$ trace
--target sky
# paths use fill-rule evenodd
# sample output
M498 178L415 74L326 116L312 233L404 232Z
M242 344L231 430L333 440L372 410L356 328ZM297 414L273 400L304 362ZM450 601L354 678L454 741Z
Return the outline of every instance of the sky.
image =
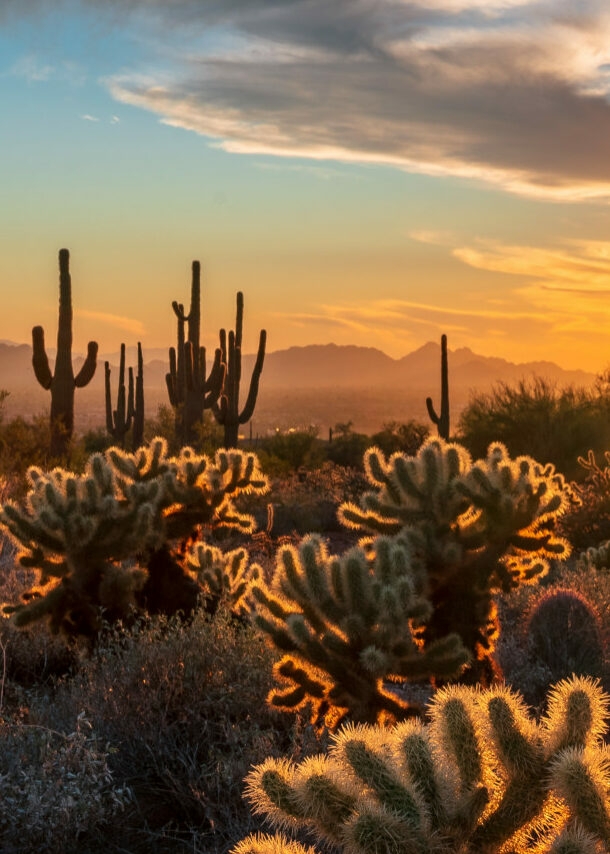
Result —
M94 338L105 353L141 340L144 348L174 345L177 328L170 302L189 302L191 261L200 259L203 272L203 344L215 347L219 327L234 327L236 291L245 293L244 351L255 352L261 327L267 330L269 352L295 345L335 343L377 347L396 359L447 333L450 350L461 347L519 362L548 359L564 367L603 372L610 364L610 10L606 0L102 0L1 0L0 5L0 339L29 343L32 325L43 325L50 347L57 337L58 249L71 250L75 351Z

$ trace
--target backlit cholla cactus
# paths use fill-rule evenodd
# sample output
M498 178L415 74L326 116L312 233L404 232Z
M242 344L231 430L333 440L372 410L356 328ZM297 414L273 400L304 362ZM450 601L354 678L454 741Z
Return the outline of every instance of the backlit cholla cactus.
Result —
M549 694L547 713L538 724L529 714L520 696L501 686L486 690L464 686L451 686L438 691L429 710L431 722L406 721L391 729L369 726L348 726L338 733L327 755L312 756L298 764L271 757L248 774L246 796L255 810L281 830L307 830L321 843L320 852L329 844L345 854L541 854L603 854L610 849L610 771L607 748L603 745L609 699L592 679L574 678L557 684ZM285 836L254 835L238 843L231 854L315 854L316 850L288 840Z
M258 578L261 569L255 564L250 564L248 552L243 547L226 553L204 541L195 543L187 553L184 560L185 569L193 575L203 590L203 595L215 606L221 602L225 602L233 614L245 614L250 612L248 597L253 581Z
M134 605L136 592L143 587L147 577L146 567L153 553L174 548L184 539L197 535L199 526L223 526L248 531L254 528L253 518L236 510L232 499L242 491L264 492L268 488L254 455L219 451L213 460L185 447L178 457L168 457L165 439L157 438L131 454L112 446L103 454L92 455L82 475L58 468L46 473L32 466L28 472L30 487L24 506L8 501L0 510L0 523L20 546L19 563L39 571L39 585L27 594L25 602L10 608L20 626L47 616L53 629L72 634L95 635L103 615L108 619L125 617Z
M374 490L362 495L359 506L349 502L339 508L339 518L346 525L363 531L362 546L374 550L376 535L400 535L425 567L424 592L432 602L433 612L426 624L424 639L429 642L457 631L474 660L469 675L487 684L497 674L491 657L498 628L492 594L525 583L535 582L547 572L550 558L565 558L570 552L569 544L553 533L557 517L568 508L570 490L561 475L526 456L511 460L505 447L498 443L491 445L486 458L474 462L462 446L435 439L426 442L414 457L394 453L387 461L380 449L370 448L365 455L365 473Z
M468 659L468 654L455 633L423 644L419 633L432 612L430 604L422 594L423 579L407 547L386 537L379 538L372 557L357 547L340 557L331 555L318 536L304 538L298 550L290 545L279 550L275 574L269 585L261 577L252 586L252 596L256 603L256 623L285 655L275 667L275 676L282 687L269 693L269 703L284 710L293 711L311 704L313 719L335 727L346 711L356 721L371 722L401 719L414 710L383 684L388 680L428 680L432 675L446 680L459 674Z

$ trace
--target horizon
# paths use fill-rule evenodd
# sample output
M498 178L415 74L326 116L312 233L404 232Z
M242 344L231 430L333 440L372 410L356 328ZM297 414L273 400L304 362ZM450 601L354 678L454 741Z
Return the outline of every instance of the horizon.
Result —
M175 344L174 301L189 303L191 261L202 263L202 344L214 348L217 328L234 326L236 291L244 292L244 351L255 352L260 328L267 328L269 352L307 345L371 346L397 360L446 333L451 347L517 363L551 361L563 368L601 373L610 362L610 167L606 142L610 135L610 12L597 0L583 0L576 11L567 0L456 0L291 2L236 0L222 4L180 0L127 0L120 4L91 0L5 0L0 11L0 98L4 111L0 271L4 292L0 337L31 342L31 327L42 324L49 348L57 339L58 249L70 249L75 354L94 339L106 354L141 341L146 350Z

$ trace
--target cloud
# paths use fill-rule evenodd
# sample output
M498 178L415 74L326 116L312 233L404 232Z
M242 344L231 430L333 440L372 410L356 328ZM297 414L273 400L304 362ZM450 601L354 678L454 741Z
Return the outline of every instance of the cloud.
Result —
M91 122L99 122L99 118L89 114L83 114L81 117L83 120Z
M551 333L558 336L569 334L580 348L594 337L605 339L610 321L610 243L602 241L570 240L553 247L510 245L495 241L482 241L475 246L458 248L453 251L454 256L468 265L479 269L518 277L519 281L509 289L512 299L529 308L533 312L545 313Z
M113 314L82 309L75 309L75 315L96 321L103 324L132 333L135 336L144 336L145 332L144 324L140 320L123 316Z
M228 151L386 164L433 175L450 175L483 181L532 196L571 200L610 196L610 158L606 155L610 132L610 12L597 0L583 0L576 11L569 0L482 3L466 0L439 0L433 3L405 3L398 0L322 0L243 3L176 4L174 23L182 19L233 33L223 49L199 49L194 43L162 71L115 75L107 84L116 100L156 112L164 123L201 133ZM160 3L147 4L160 16Z
M153 112L166 124L200 133L213 144L233 152L392 165L409 171L474 180L530 196L562 200L610 199L610 159L607 154L610 125L610 10L605 0L459 0L181 0L65 0L59 7L80 10L140 37L138 55L148 52L148 59L107 78L106 84L115 100ZM54 9L58 3L5 0L5 11Z

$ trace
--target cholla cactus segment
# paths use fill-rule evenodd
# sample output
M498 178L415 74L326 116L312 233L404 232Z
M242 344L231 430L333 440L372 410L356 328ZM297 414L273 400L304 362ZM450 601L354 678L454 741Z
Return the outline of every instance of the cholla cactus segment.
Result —
M327 756L310 759L298 765L271 758L249 773L245 795L255 808L283 830L313 829L324 845L331 843L343 854L389 852L488 854L601 854L610 848L610 780L608 751L594 734L595 725L586 738L587 746L564 749L550 722L539 724L529 716L520 697L507 689L484 690L462 686L437 691L429 724L406 722L393 728L347 726L338 733ZM326 778L326 790L332 793L332 803L342 805L330 826L328 812L320 822L316 810L307 808L308 790L324 791L322 778ZM290 842L284 837L267 838L256 854L288 854ZM565 682L558 694L566 704L582 690L579 680ZM602 708L608 702L597 685L587 685L590 705Z
M310 846L305 846L282 835L273 836L268 834L253 834L240 842L233 850L235 854L316 854L315 849Z
M409 712L408 705L383 687L384 680L427 679L433 674L448 678L460 672L468 657L457 636L448 636L428 645L420 643L418 629L430 614L430 605L416 585L417 573L408 573L413 560L402 545L386 538L380 538L374 556L357 547L342 556L331 556L324 544L316 535L304 538L298 550L290 546L279 550L275 574L269 585L260 577L252 586L257 624L286 655L276 666L275 674L284 689L270 692L270 702L280 708L294 710L312 703L314 718L336 721L347 711L354 720L373 721L387 717L399 720Z
M192 573L202 588L204 597L209 595L216 601L225 601L234 613L245 613L249 611L248 596L252 582L258 577L261 571L257 564L249 564L249 556L246 550L242 548L225 553L220 549L203 542L196 542L185 557L185 568Z

